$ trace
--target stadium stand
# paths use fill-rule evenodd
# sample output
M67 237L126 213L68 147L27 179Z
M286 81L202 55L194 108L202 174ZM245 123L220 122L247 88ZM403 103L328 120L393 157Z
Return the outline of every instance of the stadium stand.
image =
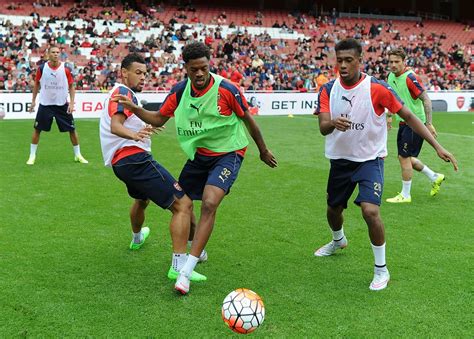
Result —
M108 90L113 86L119 75L119 60L132 50L145 53L150 71L150 80L145 90L168 90L185 76L180 58L181 47L189 41L202 40L213 50L212 70L238 83L247 90L272 91L280 90L315 91L338 71L330 67L335 43L346 36L361 39L367 56L363 71L383 79L387 76L387 51L397 46L403 46L408 51L408 63L422 78L426 86L433 90L456 89L473 89L472 75L474 68L472 52L474 38L470 27L455 22L424 20L409 18L351 18L328 14L316 17L309 14L272 9L261 11L245 9L205 6L181 8L162 4L136 9L107 0L92 5L89 1L41 0L31 3L0 3L0 89L26 93L31 90L36 69L43 61L44 52L51 43L61 46L61 59L68 64L75 76L78 90Z

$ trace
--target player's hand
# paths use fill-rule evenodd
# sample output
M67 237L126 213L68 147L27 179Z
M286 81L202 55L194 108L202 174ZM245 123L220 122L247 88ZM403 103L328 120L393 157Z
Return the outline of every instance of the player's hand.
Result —
M430 123L426 124L426 126L431 134L432 134L434 138L437 138L438 135L434 126Z
M138 106L134 104L130 98L124 95L118 94L116 95L114 95L110 100L114 102L116 102L123 105L124 107L125 108L133 112L135 112L136 109L138 109Z
M149 139L153 133L153 127L150 127L152 128L146 126L137 132L134 137L133 140L138 141L144 141L145 139Z
M351 125L351 121L348 119L344 117L337 117L337 118L333 120L334 128L338 130L344 132L349 129Z
M391 130L392 128L392 119L391 117L387 117L387 130Z
M165 129L165 126L157 127L153 126L149 124L147 124L145 128L149 129L153 134L157 134Z
M74 102L70 102L68 106L67 112L68 114L72 114L74 110Z
M277 167L277 161L276 159L270 150L265 150L265 151L260 153L260 159L264 162L270 167L273 168Z
M451 162L456 172L458 170L458 166L457 161L453 155L445 149L442 146L441 148L437 150L437 153L440 158L447 162Z
M32 113L33 113L36 105L36 102L34 101L33 100L29 109L29 112Z

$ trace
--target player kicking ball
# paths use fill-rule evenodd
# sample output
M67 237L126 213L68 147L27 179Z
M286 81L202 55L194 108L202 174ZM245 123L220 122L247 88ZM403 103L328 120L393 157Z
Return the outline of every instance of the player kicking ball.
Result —
M150 229L143 226L145 218L145 212L150 200L162 208L170 210L172 214L170 227L173 249L172 263L167 276L174 281L187 261L187 242L190 231L192 208L192 202L174 178L166 169L153 159L151 152L151 142L150 138L156 129L146 123L121 104L110 100L114 95L122 94L138 105L138 100L135 93L141 91L144 85L147 72L145 60L140 54L132 53L123 59L121 66L121 73L122 83L116 83L113 89L108 94L100 120L100 138L103 157L106 166L112 167L114 173L126 186L129 194L134 200L130 212L130 218L133 236L130 246L130 250L138 250L143 246L150 233ZM190 281L205 281L206 277L192 270L190 274Z
M249 106L239 88L225 79L210 72L210 49L203 42L193 42L184 47L182 53L188 78L176 84L171 90L158 112L148 111L136 105L123 95L116 96L116 101L153 126L163 126L170 118L174 116L178 141L188 158L180 174L179 183L192 200L202 200L201 211L187 261L179 273L175 288L180 293L187 294L190 289L191 273L196 265L212 233L218 208L224 198L229 192L239 173L247 149L248 139L245 130L247 130L259 149L261 160L271 168L277 167L277 162L271 151L267 147L259 128L249 111Z

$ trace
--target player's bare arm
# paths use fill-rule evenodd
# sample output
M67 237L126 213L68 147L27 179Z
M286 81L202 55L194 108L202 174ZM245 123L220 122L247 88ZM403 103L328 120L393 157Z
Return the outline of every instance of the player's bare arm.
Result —
M136 132L125 127L124 124L126 118L125 114L121 113L117 113L111 116L111 132L116 135L123 138L138 141L142 141L145 139L150 138L153 133L155 128L151 126L146 126L137 132Z
M418 98L422 101L426 117L426 126L430 132L435 138L437 137L437 133L435 128L433 124L432 123L432 103L426 91L423 91L419 97Z
M169 117L163 117L159 112L149 111L139 106L134 104L128 96L117 94L119 95L114 95L111 99L111 101L117 102L136 115L143 121L156 127L160 127L164 125L168 121Z
M264 162L271 168L277 167L277 161L273 154L267 147L265 143L262 135L258 126L252 116L247 109L244 113L243 119L245 123L247 129L257 146L259 150L260 154L260 159Z
M35 81L34 86L32 92L32 102L29 111L30 113L34 112L34 111L36 104L36 99L39 92L40 84L39 82Z
M429 143L436 151L439 157L445 161L452 163L455 171L459 170L458 169L457 161L453 155L445 149L437 142L435 138L424 124L404 105L401 110L397 112L400 116L413 130L413 131L419 135Z
M319 122L319 126L321 134L325 136L331 133L336 129L344 132L348 129L350 128L351 124L350 120L344 117L338 117L335 119L331 119L331 117L329 113L320 113L318 116Z
M67 112L71 114L72 114L74 110L75 98L75 87L74 83L73 83L69 85L69 88L70 100Z

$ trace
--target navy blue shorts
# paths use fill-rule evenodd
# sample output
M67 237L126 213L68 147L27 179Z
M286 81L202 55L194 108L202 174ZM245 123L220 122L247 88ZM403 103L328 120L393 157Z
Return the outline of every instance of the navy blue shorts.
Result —
M412 157L417 157L421 150L423 143L424 139L413 131L408 125L404 124L400 124L397 136L398 155L405 158Z
M347 209L347 203L351 196L357 184L359 185L359 193L354 202L358 205L362 202L372 203L380 206L383 191L384 177L384 161L380 158L363 162L355 162L343 159L333 160L330 161L331 166L328 180L327 191L327 202L329 206L334 207L342 206Z
M210 185L218 187L228 194L230 189L237 177L244 158L235 152L231 152L220 156L207 156L196 154L194 160L188 160L182 170L179 179L179 183L189 197L193 200L201 200L205 186Z
M73 115L67 112L68 105L67 102L64 106L49 105L45 106L40 104L38 110L35 121L34 128L41 131L50 131L53 119L54 117L60 132L67 132L74 131L75 127Z
M153 159L152 155L146 152L136 153L120 160L113 166L113 171L118 178L126 184L128 193L132 198L142 200L150 200L162 208L167 209L172 205L176 198L182 198L185 194L178 183L168 171Z

